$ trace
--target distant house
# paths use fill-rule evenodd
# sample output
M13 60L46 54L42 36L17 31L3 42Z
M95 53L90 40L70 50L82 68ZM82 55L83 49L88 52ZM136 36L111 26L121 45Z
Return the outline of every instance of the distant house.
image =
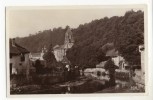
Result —
M110 57L116 66L118 66L120 70L124 70L127 68L125 67L129 65L128 64L123 57L119 54L118 50L115 49L114 43L109 43L105 44L102 48L102 50L106 55L106 57ZM102 61L104 62L100 62L102 63L106 63L106 61ZM104 67L104 64L103 65Z
M62 62L66 63L67 62L68 63L69 62L67 58L66 57L66 51L71 48L74 44L74 41L72 32L70 28L71 27L68 27L66 32L65 35L65 40L63 45L57 45L53 47L53 51L56 59L58 62Z
M17 75L21 74L24 75L28 75L29 73L30 66L29 63L29 51L23 47L22 47L15 42L15 39L10 39L9 45L10 51L10 69L9 67L10 71L10 75L16 74Z
M104 66L107 61L103 61L101 62L95 66L97 67L95 68L104 68Z
M48 51L47 50L44 46L44 48L42 48L42 52L35 53L31 53L30 52L29 57L31 61L35 61L38 60L38 59L43 61L44 60L43 57L44 53Z
M116 51L114 47L113 49L109 50L106 52L106 56L112 57L111 58L115 65L119 67L119 69L124 70L125 70L125 63L126 65L124 58L121 56L120 55L117 50Z

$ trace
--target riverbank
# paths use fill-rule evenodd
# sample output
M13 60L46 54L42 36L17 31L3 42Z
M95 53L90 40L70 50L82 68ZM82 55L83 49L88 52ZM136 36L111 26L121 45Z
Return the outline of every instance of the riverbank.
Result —
M88 93L140 93L145 92L144 89L141 89L136 86L130 86L130 82L120 82L116 80L116 82L117 82L115 86L111 86L109 85L109 81L107 81L103 79L90 77L85 76L81 76L73 80L65 82L53 84L54 85L48 85L46 84L40 85L32 84L34 85L29 85L18 87L11 89L11 94L71 94Z
M52 94L57 93L61 94L62 93L66 93L67 91L68 89L69 91L68 87L71 87L81 85L90 79L87 78L85 77L79 77L75 79L75 80L64 82L51 85L44 85L46 84L42 85L34 84L22 86L18 86L18 87L11 88L10 93L13 94L35 94L40 93L44 94L42 93L46 94L48 92Z

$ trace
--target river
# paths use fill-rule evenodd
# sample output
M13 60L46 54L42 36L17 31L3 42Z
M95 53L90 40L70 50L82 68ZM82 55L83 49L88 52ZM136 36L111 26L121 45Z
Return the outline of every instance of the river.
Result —
M115 78L115 85L112 86L110 83L110 79L108 75L99 74L91 72L85 72L83 76L78 77L77 79L62 83L60 83L53 85L38 85L37 84L36 89L32 89L33 87L25 90L19 89L18 91L14 92L11 93L14 94L72 94L89 93L128 93L141 92L145 92L142 90L137 89L137 86L136 86L134 81L129 79L124 80L118 79Z

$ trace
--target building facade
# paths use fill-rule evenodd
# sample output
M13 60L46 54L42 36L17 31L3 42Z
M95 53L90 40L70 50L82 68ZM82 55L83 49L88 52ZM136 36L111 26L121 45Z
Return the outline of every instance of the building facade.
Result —
M64 54L65 56L65 51L63 46L56 45L53 49L55 51L53 51L56 59L58 62L63 60Z
M43 61L44 59L43 60L43 55L44 55L46 51L47 53L47 50L44 46L42 49L42 52L35 53L31 53L30 52L29 57L31 61L35 61L38 60L38 59Z
M20 46L16 43L15 44L15 39L11 39L10 42L10 66L9 71L10 69L10 75L16 74L17 75L22 75L20 74L25 75L29 75L30 66L29 63L29 51L26 49Z
M62 61L66 61L67 57L66 59L66 51L71 48L74 44L73 34L70 28L71 27L68 27L66 33L65 32L65 37L64 44L62 45L57 45L53 47L53 51L56 59L58 62Z

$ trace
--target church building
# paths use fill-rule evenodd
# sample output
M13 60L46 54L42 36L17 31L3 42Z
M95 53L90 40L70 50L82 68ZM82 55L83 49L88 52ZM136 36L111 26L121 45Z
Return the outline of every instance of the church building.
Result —
M65 58L66 59L67 59L66 56L66 51L71 48L74 44L73 34L70 28L71 27L68 27L66 33L65 32L65 37L64 44L62 45L57 45L53 47L53 51L56 59L58 62L62 62L62 61L66 62Z

